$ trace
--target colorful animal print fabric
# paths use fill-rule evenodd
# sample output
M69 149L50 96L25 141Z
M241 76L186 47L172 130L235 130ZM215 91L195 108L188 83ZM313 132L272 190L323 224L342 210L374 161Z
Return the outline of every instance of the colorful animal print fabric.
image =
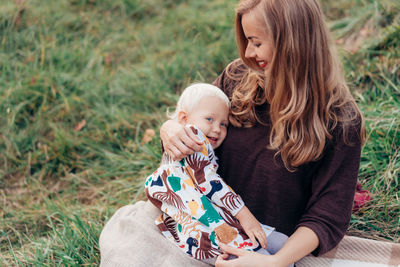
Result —
M178 161L174 161L164 152L161 165L145 182L146 193L150 201L163 212L156 220L156 224L164 236L173 242L186 253L197 259L213 258L222 253L217 243L222 242L232 246L252 250L258 250L260 245L251 243L235 216L244 205L242 198L232 190L216 172L218 167L213 149L206 136L196 126L188 126L203 143L203 150Z

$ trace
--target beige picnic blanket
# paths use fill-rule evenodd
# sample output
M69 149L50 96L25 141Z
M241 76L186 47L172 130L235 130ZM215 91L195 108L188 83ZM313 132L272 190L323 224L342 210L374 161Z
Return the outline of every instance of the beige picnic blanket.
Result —
M106 224L100 236L99 242L101 257L100 267L108 267L112 266L121 267L135 266L136 267L160 267L186 267L190 266L197 267L210 266L189 257L163 236L155 225L154 220L161 212L148 201L140 201L132 205L128 205L118 209ZM400 265L400 244L370 240L361 238L346 236L335 249L319 257L308 256L296 263L296 267L396 267Z

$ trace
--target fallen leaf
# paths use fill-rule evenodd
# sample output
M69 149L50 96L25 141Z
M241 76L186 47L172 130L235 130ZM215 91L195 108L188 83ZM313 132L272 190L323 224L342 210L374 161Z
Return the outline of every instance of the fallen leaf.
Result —
M343 44L344 42L344 38L341 38L336 40L336 44Z
M142 139L142 142L147 143L151 141L155 135L155 131L152 129L146 129L144 135Z
M114 59L113 55L111 54L106 54L104 57L104 59L106 66L109 66L113 63Z
M83 120L76 124L74 128L74 131L79 131L86 125L86 121L84 118Z

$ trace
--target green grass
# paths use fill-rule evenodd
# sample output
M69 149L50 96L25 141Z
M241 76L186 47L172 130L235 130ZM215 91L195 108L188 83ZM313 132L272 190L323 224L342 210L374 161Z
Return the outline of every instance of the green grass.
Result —
M0 3L0 113L0 265L97 265L99 261L98 237L104 224L119 207L144 198L142 185L145 177L159 164L160 152L158 130L165 117L166 108L173 105L184 86L194 81L211 82L229 61L237 57L233 26L233 12L236 1L117 0L113 1L73 0L48 1L8 1ZM400 7L396 0L374 1L324 1L322 4L342 57L348 82L366 119L368 139L363 151L359 178L364 187L374 194L373 201L353 215L349 234L383 240L400 242L400 196L399 191L400 161L400 24ZM156 137L147 144L142 141L146 129L155 129Z

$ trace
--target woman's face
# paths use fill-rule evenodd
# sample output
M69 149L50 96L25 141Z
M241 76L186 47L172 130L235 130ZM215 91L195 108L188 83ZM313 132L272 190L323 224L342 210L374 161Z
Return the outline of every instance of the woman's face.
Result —
M266 71L273 58L273 44L271 36L267 33L265 25L258 17L254 12L248 12L243 15L241 21L243 30L246 38L248 42L245 52L245 56L246 58L255 60L260 67Z

